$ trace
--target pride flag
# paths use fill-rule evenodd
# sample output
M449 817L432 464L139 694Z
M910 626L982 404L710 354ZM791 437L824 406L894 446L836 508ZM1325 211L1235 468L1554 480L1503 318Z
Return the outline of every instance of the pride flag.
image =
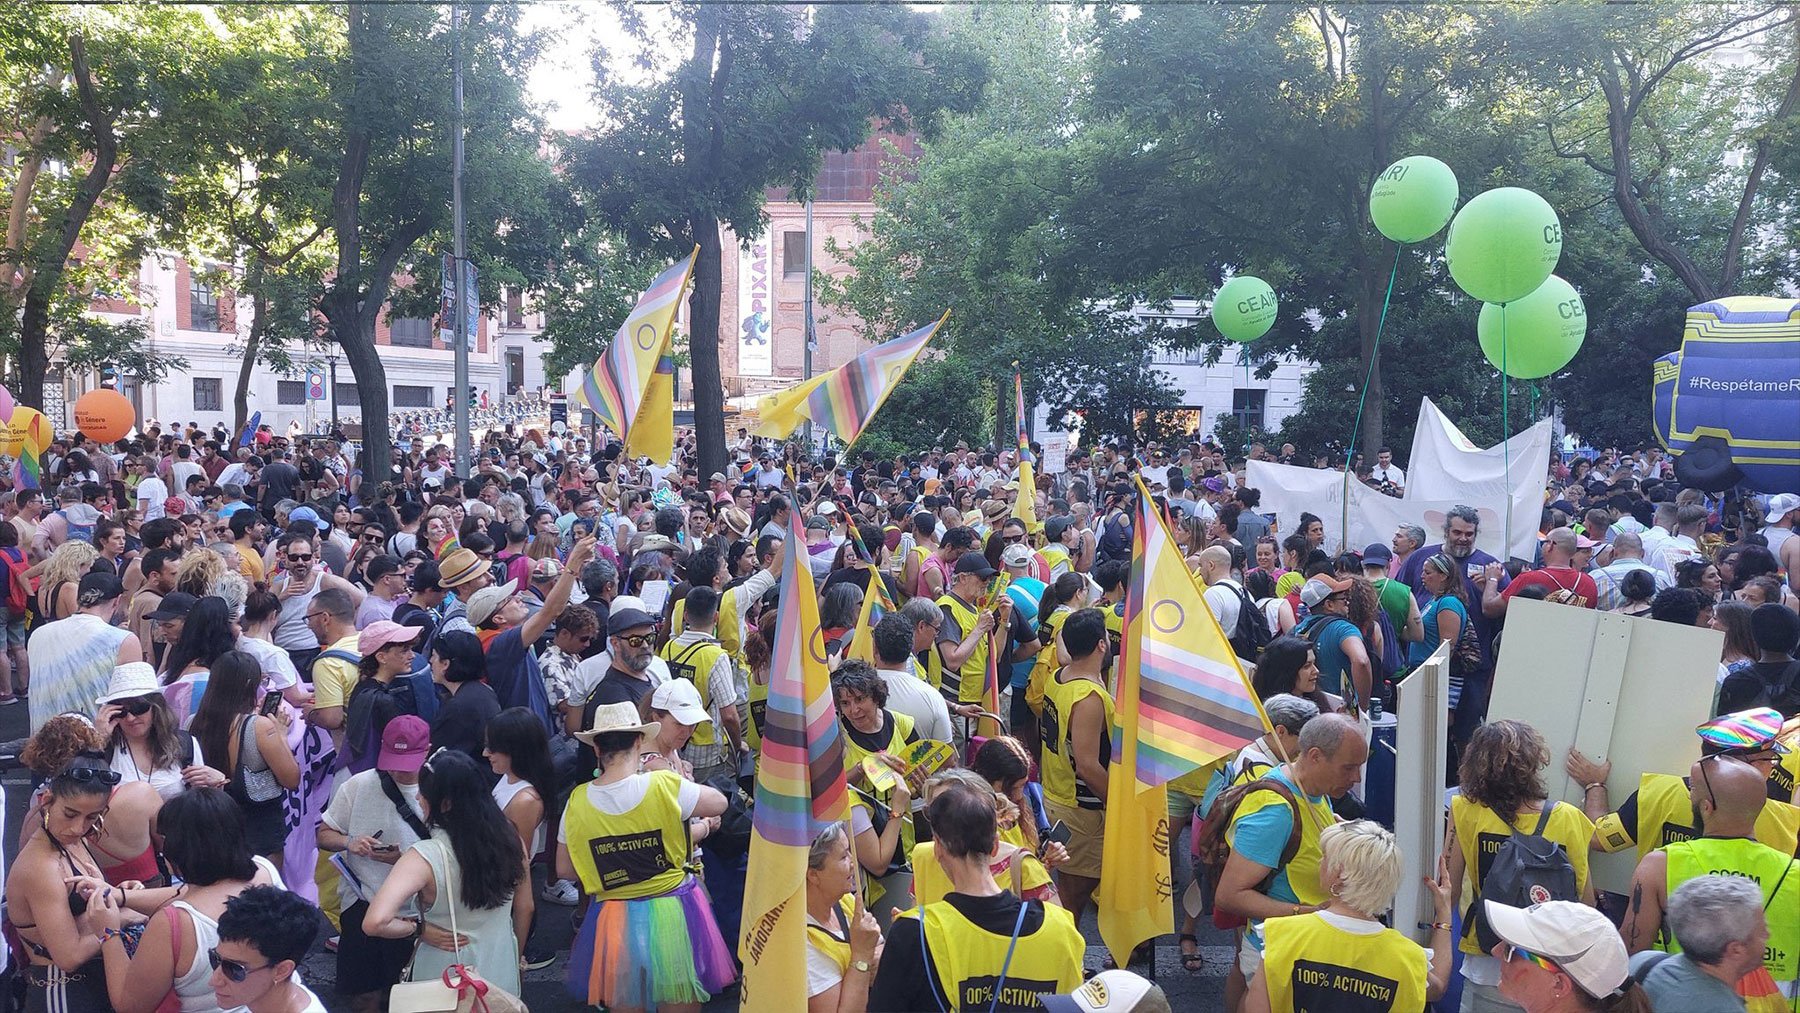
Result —
M672 326L699 250L696 245L694 253L667 268L653 280L619 328L605 352L590 368L578 368L565 379L564 388L572 400L593 410L602 422L622 439L628 439L632 428L640 423L667 426L672 442L672 358L668 363L669 402L665 408L653 382L663 372L664 360L672 356ZM659 440L660 430L652 434Z
M754 817L743 906L743 927L738 953L745 966L740 1008L751 1011L793 1010L796 996L805 996L807 955L805 878L810 843L827 825L849 819L841 734L832 696L813 579L802 552L785 552L776 634L756 778ZM804 545L796 510L788 545Z
M1029 440L1025 425L1025 404L1020 373L1015 369L1015 410L1018 462L1018 474L1016 495L1011 516L1020 520L1028 533L1035 533L1042 529L1035 513L1035 487L1034 464L1029 447Z
M919 354L949 316L948 309L937 321L872 348L848 363L830 372L798 408L799 413L828 429L846 444L853 444L898 384Z
M1167 781L1231 754L1264 734L1269 727L1259 701L1148 492L1139 479L1132 569L1127 589L1123 651L1119 674L1105 822L1106 847L1096 899L1100 934L1121 967L1138 944L1166 932L1172 921L1172 879L1169 862Z
M847 656L865 661L872 665L878 665L872 639L872 631L885 615L899 608L887 592L886 583L873 563L872 557L859 535L854 524L850 528L853 545L860 558L868 564L869 585L846 652Z

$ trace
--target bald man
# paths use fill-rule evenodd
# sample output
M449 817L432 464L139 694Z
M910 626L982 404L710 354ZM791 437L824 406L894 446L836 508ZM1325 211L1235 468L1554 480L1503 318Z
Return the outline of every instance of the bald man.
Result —
M1754 766L1729 757L1713 756L1697 760L1690 768L1690 798L1701 837L1671 843L1642 857L1633 876L1630 905L1621 931L1630 953L1652 948L1668 950L1673 942L1663 923L1668 897L1686 881L1708 874L1740 875L1756 882L1762 890L1770 921L1770 969L1777 981L1792 981L1800 962L1800 873L1792 856L1755 841L1756 822L1768 800L1765 775Z
M1249 609L1255 614L1257 607L1244 590L1231 576L1231 554L1224 546L1214 545L1202 550L1198 556L1198 571L1206 586L1203 596L1226 636L1231 639L1235 653L1246 660L1256 661L1256 646L1237 633L1242 610Z
M1484 591L1483 606L1491 617L1503 614L1512 597L1522 588L1530 586L1544 587L1546 594L1545 601L1595 609L1599 594L1594 579L1584 571L1595 543L1577 534L1570 527L1557 527L1546 533L1542 547L1543 564L1540 568L1523 572L1502 590L1491 584Z

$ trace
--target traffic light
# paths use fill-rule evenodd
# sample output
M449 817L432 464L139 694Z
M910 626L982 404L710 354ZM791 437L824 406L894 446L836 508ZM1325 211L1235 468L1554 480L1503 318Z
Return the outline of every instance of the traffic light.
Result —
M117 389L119 385L120 373L118 365L110 362L100 365L100 387L111 389Z

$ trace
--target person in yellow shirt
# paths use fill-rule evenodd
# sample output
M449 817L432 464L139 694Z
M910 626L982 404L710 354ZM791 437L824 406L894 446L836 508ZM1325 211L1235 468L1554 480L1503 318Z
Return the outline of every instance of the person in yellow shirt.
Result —
M1041 736L1040 767L1047 820L1063 823L1070 834L1066 845L1070 858L1057 872L1057 887L1065 906L1079 917L1099 883L1103 860L1106 798L1114 707L1112 696L1105 686L1105 673L1111 656L1104 618L1098 609L1081 609L1062 622L1061 643L1069 660L1045 684L1046 702L1039 724Z
M1379 918L1390 907L1403 878L1403 857L1393 835L1375 822L1361 820L1329 826L1320 835L1320 884L1330 897L1317 912L1269 919L1262 924L1265 940L1262 972L1257 974L1245 998L1244 1013L1272 1013L1276 1011L1353 1009L1370 1013L1411 1013L1442 997L1450 982L1454 955L1451 934L1452 903L1450 879L1441 859L1438 878L1430 883L1434 904L1430 954L1407 936L1382 924Z
M1503 719L1480 726L1471 736L1459 764L1460 793L1451 800L1451 818L1445 836L1444 857L1459 896L1466 897L1460 944L1466 1008L1473 1001L1477 1009L1500 1008L1500 963L1479 940L1487 922L1479 914L1484 882L1493 857L1512 834L1537 834L1561 847L1573 868L1579 900L1592 906L1595 892L1589 878L1588 857L1593 824L1579 808L1549 799L1542 774L1551 757L1543 736L1530 723ZM1570 902L1574 897L1550 898Z

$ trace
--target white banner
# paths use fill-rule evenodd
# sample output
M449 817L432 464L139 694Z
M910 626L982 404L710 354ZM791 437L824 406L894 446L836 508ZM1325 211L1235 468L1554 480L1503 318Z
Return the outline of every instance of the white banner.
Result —
M1375 542L1389 544L1398 525L1405 523L1421 525L1429 534L1442 532L1447 511L1462 499L1428 500L1390 497L1353 479L1348 482L1349 510L1344 509L1345 478L1343 471L1308 468L1252 460L1247 464L1246 485L1261 491L1260 511L1275 514L1283 536L1300 531L1299 516L1305 511L1321 518L1325 533L1324 547L1328 552L1358 551ZM1500 555L1502 515L1484 506L1476 506L1482 518L1476 541L1477 548Z
M773 375L772 348L773 299L772 236L766 232L763 236L752 241L748 247L739 246L737 313L738 375L767 377Z
M1477 447L1426 397L1422 402L1410 457L1406 464L1405 500L1460 503L1476 507L1483 518L1480 548L1504 560L1509 554L1489 544L1485 537L1492 518L1505 519L1510 503L1510 554L1530 560L1535 556L1553 438L1550 420L1546 418L1504 443L1483 449ZM1427 525L1428 536L1436 542L1442 525Z

